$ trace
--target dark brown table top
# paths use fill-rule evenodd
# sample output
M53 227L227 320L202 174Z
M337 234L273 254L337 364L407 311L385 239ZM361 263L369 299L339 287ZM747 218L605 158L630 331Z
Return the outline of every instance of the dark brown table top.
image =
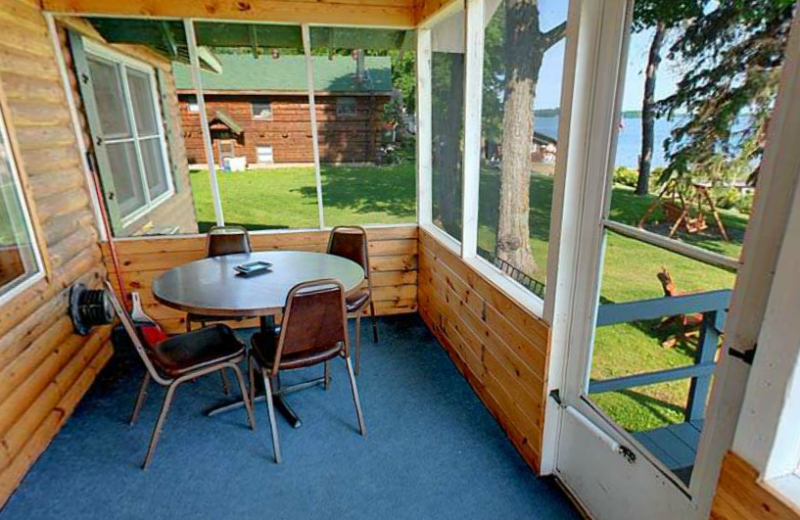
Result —
M357 264L341 257L320 253L289 251L276 251L231 255L194 261L165 272L153 282L152 291L157 301L170 307L193 313L214 316L267 316L279 313L285 305L288 293L292 287L299 283L324 278L334 278L339 280L348 292L358 287L364 279L364 270ZM234 266L253 261L264 261L272 264L271 272L245 278L237 275Z

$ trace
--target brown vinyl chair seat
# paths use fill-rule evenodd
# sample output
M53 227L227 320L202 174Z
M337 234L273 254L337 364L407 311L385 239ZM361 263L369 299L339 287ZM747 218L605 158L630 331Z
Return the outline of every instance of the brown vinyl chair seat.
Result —
M251 337L251 351L260 365L271 371L273 367L281 330L281 326L276 326L272 334L264 334L260 332L254 333ZM335 344L328 349L320 351L316 351L311 354L304 352L298 352L286 353L281 357L279 369L293 369L306 367L315 365L334 358L341 353L341 345Z
M214 325L172 337L158 344L151 352L154 363L161 372L170 377L178 377L188 372L200 369L207 365L228 361L243 356L245 346L236 336L231 328L222 324Z
M370 299L370 294L368 290L363 290L351 295L346 297L346 309L348 313L353 313L362 310L368 303Z

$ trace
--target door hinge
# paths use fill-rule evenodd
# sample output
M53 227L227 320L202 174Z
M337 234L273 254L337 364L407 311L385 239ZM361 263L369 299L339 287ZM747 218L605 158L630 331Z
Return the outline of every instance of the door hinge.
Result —
M728 354L733 357L741 360L747 364L752 366L755 356L757 348L757 343L752 348L745 351L742 351L731 348L728 349Z
M562 399L560 395L560 390L558 389L553 389L549 394L550 397L557 403L559 407L563 408L564 406Z

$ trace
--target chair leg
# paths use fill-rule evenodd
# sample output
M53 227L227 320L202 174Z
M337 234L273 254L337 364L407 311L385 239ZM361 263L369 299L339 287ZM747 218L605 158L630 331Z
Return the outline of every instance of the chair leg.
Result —
M163 426L176 390L182 381L177 380L168 387L160 415L153 432L146 457L142 466L142 470L146 470L150 463L154 454L159 438Z
M252 407L252 401L248 394L247 388L245 384L243 376L239 368L235 363L231 363L230 367L235 373L239 386L243 401L245 405L248 421L252 430L255 430L256 425Z
M356 410L361 436L366 436L366 431L361 408L355 377L352 365L349 357L345 358L354 402Z
M330 370L329 361L325 361L324 364L324 384L323 386L325 391L329 390L330 382Z
M262 369L262 374L265 390L265 398L269 419L272 438L273 447L275 462L280 465L281 459L280 450L278 437L277 426L274 409L273 398L272 384L270 380L267 376L266 371Z
M255 385L254 366L253 362L252 355L248 355L247 362L248 367L249 385L249 393L251 404L254 404L255 400Z
M134 409L130 418L129 424L132 425L137 421L146 396L150 381L150 376L149 372L145 372L145 376L141 384L140 389L137 395Z
M229 379L224 369L220 371L221 381L222 379L223 393L227 397L230 393L230 384Z
M373 332L373 339L376 344L378 341L378 333L376 319L374 302L370 296L370 312L372 324Z
M362 313L360 312L356 315L355 334L355 374L358 375L360 374L360 344L361 322Z

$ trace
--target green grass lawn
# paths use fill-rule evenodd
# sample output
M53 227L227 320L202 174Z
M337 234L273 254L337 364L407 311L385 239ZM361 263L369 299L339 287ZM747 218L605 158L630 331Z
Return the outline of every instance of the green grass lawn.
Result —
M218 173L217 175L226 223L242 225L251 230L312 228L319 227L314 167L290 167L256 170L250 170L245 173ZM322 166L322 183L326 225L332 226L343 224L407 223L416 221L416 176L414 163L409 164L373 167ZM198 222L202 232L215 223L208 171L197 171L190 174Z
M314 228L318 226L314 172L312 167L294 167L218 174L226 222L240 224L250 229ZM413 164L377 167L324 166L322 175L326 225L414 222L416 213L415 168ZM601 291L602 302L621 302L661 297L663 292L656 276L663 266L667 268L681 291L696 291L732 288L733 274L610 232L608 237ZM591 378L604 379L686 365L693 363L694 347L687 344L665 349L661 344L670 331L653 331L654 323L635 323L599 328L596 334ZM683 420L683 410L688 395L689 381L684 380L593 396L594 400L622 426L633 431L647 430ZM553 185L552 177L534 173L531 180L530 244L540 269L534 276L544 282L548 244L551 202ZM495 170L485 170L481 176L479 215L479 249L494 251L500 178ZM732 241L726 243L711 229L700 235L679 235L680 239L706 249L734 257L739 255L747 217L734 212L722 211L722 218ZM629 188L618 187L614 190L610 216L617 221L635 226L654 197L636 197ZM207 172L192 172L192 184L200 229L206 229L215 221ZM657 211L648 229L664 233L666 227Z

